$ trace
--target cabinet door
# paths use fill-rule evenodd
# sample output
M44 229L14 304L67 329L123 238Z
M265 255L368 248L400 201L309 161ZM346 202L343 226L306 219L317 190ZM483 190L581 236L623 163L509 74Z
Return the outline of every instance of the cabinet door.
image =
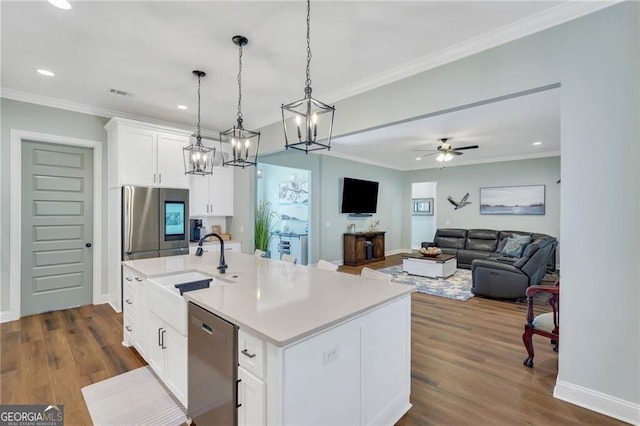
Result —
M175 136L170 134L158 133L157 142L157 171L158 175L157 184L164 187L181 188L189 188L188 175L185 175L183 155L183 148L189 145L188 137Z
M380 234L373 239L373 257L376 258L384 258L385 256L385 243L384 234Z
M120 175L120 183L124 185L143 185L150 186L155 185L157 180L156 167L156 136L155 132L139 129L124 127L119 130L118 139L118 168Z
M233 216L233 192L234 184L233 173L234 175L233 167L215 167L211 177L210 200L211 207L210 212L210 216Z
M265 383L254 376L243 368L239 366L238 371L238 378L240 381L238 384L238 402L240 406L238 409L238 426L253 425L266 425L266 406Z
M365 262L365 243L366 239L365 238L361 236L357 236L355 239L354 250L353 256L355 257L355 263L359 265Z
M189 176L190 190L189 199L190 197L190 204L189 208L190 212L190 216L206 216L209 214L210 204L210 176L206 175L204 176L193 175Z
M187 338L181 335L171 327L167 327L167 331L164 336L166 358L165 373L165 382L167 386L186 408L187 405L187 396L188 382L187 375L188 369L187 346Z
M163 348L162 341L163 336L162 332L165 331L164 336L164 347L166 347L166 326L162 320L152 312L149 312L149 327L147 331L147 351L148 355L147 360L149 364L160 378L164 378L165 366L165 352Z

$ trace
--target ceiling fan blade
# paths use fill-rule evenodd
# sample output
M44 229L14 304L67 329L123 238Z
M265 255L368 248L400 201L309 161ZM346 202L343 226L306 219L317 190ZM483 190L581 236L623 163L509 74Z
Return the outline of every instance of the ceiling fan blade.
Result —
M423 158L434 155L439 154L436 152L431 152L433 153L426 154L421 157Z
M429 149L415 149L411 151L418 152L435 152L433 153L437 152L437 150Z
M458 152L454 150L449 151L447 152L454 155L460 155L464 154L462 152Z
M480 147L477 145L471 145L469 146L462 147L456 148L452 148L457 151L463 150L474 149L476 149Z

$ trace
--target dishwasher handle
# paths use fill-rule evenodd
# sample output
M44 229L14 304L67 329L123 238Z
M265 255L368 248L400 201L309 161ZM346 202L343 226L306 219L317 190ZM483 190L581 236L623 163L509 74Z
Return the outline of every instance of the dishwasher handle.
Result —
M238 403L239 385L242 380L243 379L237 379L236 381L235 398L236 404L236 408L240 408L242 405L241 403Z

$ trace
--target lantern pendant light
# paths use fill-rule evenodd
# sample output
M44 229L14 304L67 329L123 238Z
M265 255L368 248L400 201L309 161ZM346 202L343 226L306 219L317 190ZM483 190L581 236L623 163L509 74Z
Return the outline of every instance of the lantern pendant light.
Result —
M243 129L243 116L241 108L242 96L242 61L243 47L248 44L248 39L242 35L237 35L232 38L233 43L239 47L239 59L238 86L238 103L237 120L236 125L229 129L220 133L221 152L223 143L229 143L231 147L231 155L229 161L223 161L224 166L228 165L245 168L246 167L256 165L258 158L258 153L260 136L260 132Z
M335 108L315 99L311 95L312 91L310 73L311 50L310 45L310 0L307 0L307 56L305 92L304 98L281 106L283 127L285 136L285 147L303 151L307 153L311 151L330 149ZM287 127L287 120L292 121L296 124L291 126ZM322 129L328 129L324 134Z
M200 120L201 88L201 79L206 76L205 72L198 70L191 71L198 79L198 104L197 125L196 142L184 148L183 151L185 174L204 175L213 174L213 161L215 154L215 148L206 147L202 143Z

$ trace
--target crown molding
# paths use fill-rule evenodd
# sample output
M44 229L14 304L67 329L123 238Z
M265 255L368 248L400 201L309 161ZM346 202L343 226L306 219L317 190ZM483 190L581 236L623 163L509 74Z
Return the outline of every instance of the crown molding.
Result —
M363 80L360 83L332 91L322 96L327 103L333 103L380 87L463 58L533 34L595 12L625 0L595 1L570 1L463 42L426 56L419 58ZM184 124L172 122L100 107L20 91L2 87L0 91L0 97L71 111L110 118L118 117L180 128L189 129ZM281 115L274 113L263 120L259 120L255 127L260 129L281 121ZM207 129L206 132L216 134L218 130Z
M119 118L137 121L180 129L187 131L192 131L192 128L181 123L177 123L165 120L161 120L151 117L128 113L121 111L89 105L61 99L39 95L31 93L2 87L0 90L0 97L12 100L24 102L54 108L80 113L108 118L118 117ZM202 134L217 134L219 130L202 129ZM207 138L203 135L203 138Z
M403 64L363 80L357 84L335 90L322 95L325 102L331 104L438 67L446 64L539 32L595 12L618 3L624 0L613 0L597 1L570 1L534 15L509 24L479 36L449 47L434 53ZM257 128L265 127L281 120L279 115L274 114L267 119L258 123Z

